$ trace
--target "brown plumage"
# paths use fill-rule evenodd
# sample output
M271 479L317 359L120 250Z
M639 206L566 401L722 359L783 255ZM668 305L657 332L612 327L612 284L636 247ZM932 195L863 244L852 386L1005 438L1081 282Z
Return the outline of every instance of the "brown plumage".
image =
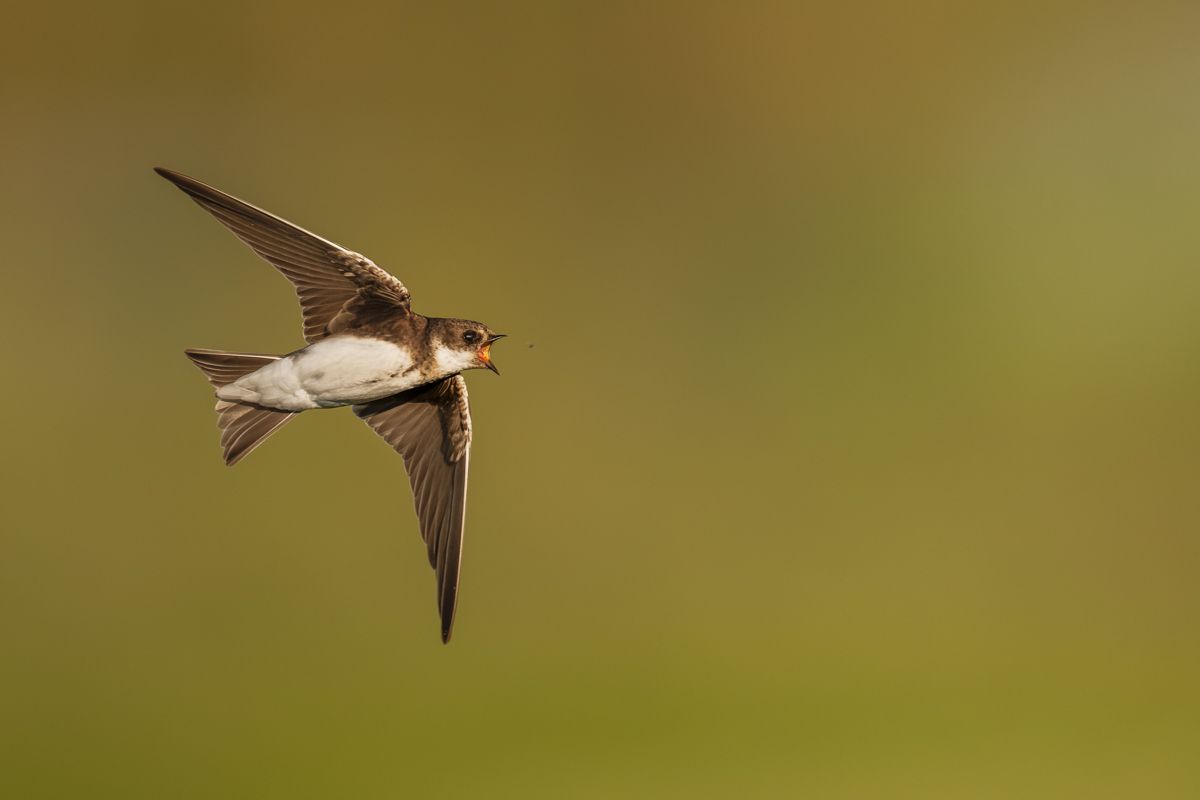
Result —
M298 412L281 411L255 405L218 400L216 406L224 458L227 465L232 466L246 456L269 436L293 418ZM228 353L214 350L191 349L184 352L205 375L213 386L218 389L259 368L270 362L278 360L277 356Z
M437 590L445 640L449 638L456 600L460 565L471 435L471 425L465 380L459 375L368 404L353 407L354 412L402 456L408 473L430 563L437 573Z
M462 370L479 367L498 372L490 357L490 347L500 336L476 321L425 317L412 311L407 287L368 259L249 204L184 175L160 168L155 171L179 187L292 282L302 309L304 338L310 345L283 357L191 349L186 353L216 389L218 421L226 464L235 464L303 410L347 405L401 455L409 475L422 536L437 577L437 593L443 642L450 640L458 592L472 423Z
M354 323L354 312L343 314L341 326L330 331L329 323L344 310L349 301L358 300L357 309L377 302L394 315L407 313L409 297L408 289L397 279L360 254L352 252L267 212L189 177L163 168L156 168L156 172L179 187L292 282L302 309L305 340L311 343Z

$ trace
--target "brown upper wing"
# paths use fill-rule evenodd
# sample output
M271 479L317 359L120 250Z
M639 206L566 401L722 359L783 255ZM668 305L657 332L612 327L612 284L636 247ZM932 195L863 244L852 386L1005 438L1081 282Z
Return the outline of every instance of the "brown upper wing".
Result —
M367 295L387 301L407 311L409 292L399 280L366 258L247 203L184 175L162 168L156 168L156 172L180 188L213 215L259 255L273 265L294 284L302 308L305 340L310 343L325 337L328 323L348 301L358 295Z
M459 579L471 434L471 425L465 380L457 375L367 404L352 407L355 413L402 455L412 488L422 536L427 546L430 563L436 569L438 601L444 642L449 640L453 624Z

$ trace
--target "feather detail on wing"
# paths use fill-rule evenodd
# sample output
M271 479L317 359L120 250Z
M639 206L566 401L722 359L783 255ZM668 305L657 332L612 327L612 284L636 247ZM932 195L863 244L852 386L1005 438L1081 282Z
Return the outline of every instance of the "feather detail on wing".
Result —
M471 433L471 425L465 381L459 374L432 384L420 387L367 404L353 407L354 412L403 457L413 493L422 536L426 544L430 562L436 571L438 600L444 642L449 640L453 624L459 583Z
M156 172L180 188L293 283L302 309L305 340L312 343L328 335L327 325L349 301L357 297L387 302L406 312L410 295L403 283L362 255L348 250L265 211L189 177L163 168L156 168Z

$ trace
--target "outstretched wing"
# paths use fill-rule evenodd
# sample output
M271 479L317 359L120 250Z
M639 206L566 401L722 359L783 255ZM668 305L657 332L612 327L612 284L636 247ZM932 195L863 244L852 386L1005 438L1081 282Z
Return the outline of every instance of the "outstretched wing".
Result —
M422 536L427 546L429 561L436 571L438 600L444 643L449 640L453 624L459 581L471 434L471 423L465 381L459 374L436 382L353 408L355 413L402 455L412 488Z
M259 255L274 266L293 283L302 308L305 340L312 343L328 335L327 326L349 300L357 296L385 301L405 310L409 307L409 291L399 280L360 254L350 251L254 206L184 175L162 168L155 168L158 174L172 182L213 215Z

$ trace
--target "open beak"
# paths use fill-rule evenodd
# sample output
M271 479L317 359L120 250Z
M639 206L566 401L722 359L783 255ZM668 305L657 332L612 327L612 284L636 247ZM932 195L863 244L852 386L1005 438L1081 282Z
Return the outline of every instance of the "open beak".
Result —
M498 375L501 374L499 370L491 359L490 354L490 348L493 343L498 340L505 337L505 334L492 334L485 342L479 352L479 357L486 367Z

